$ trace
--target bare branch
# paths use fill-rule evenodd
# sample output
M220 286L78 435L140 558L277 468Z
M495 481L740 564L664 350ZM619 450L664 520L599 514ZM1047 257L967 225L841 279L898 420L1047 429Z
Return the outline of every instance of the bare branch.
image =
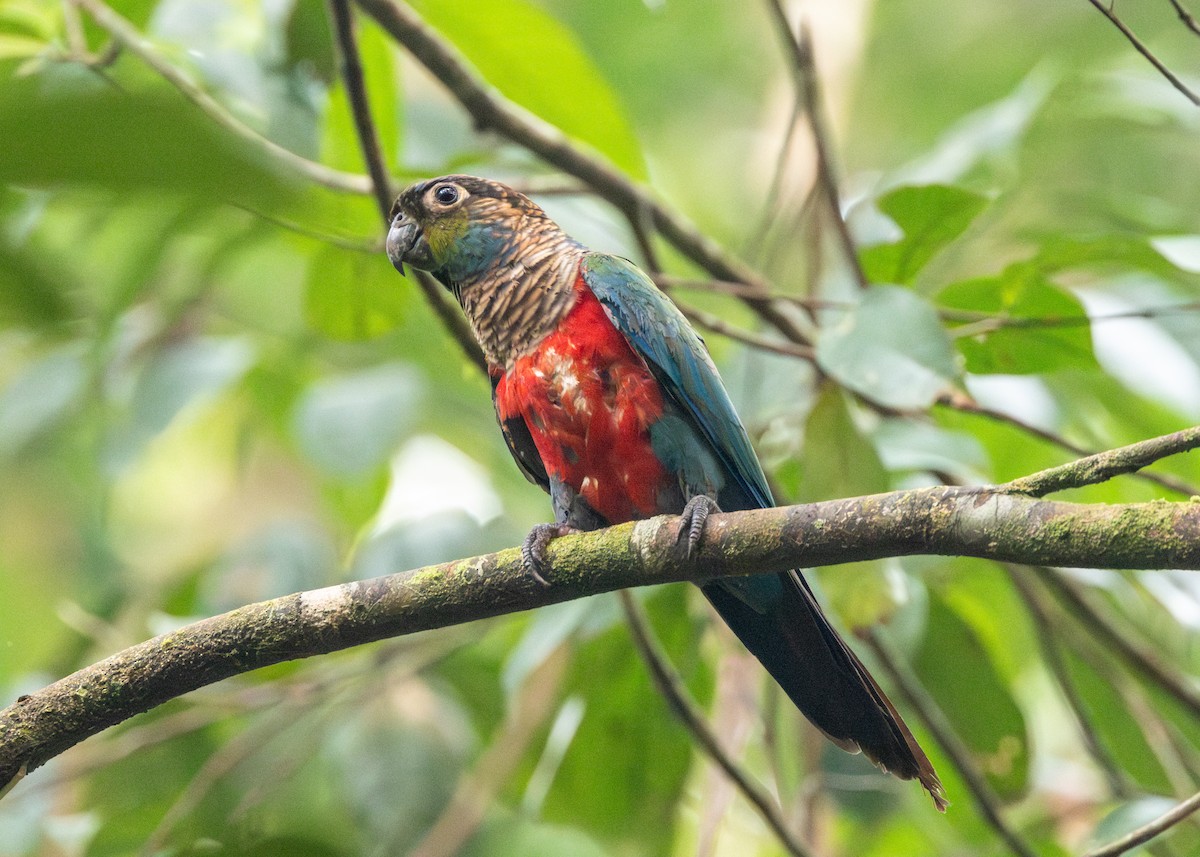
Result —
M1185 819L1200 808L1200 792L1180 803L1163 815L1109 844L1086 853L1083 857L1117 857L1147 842L1160 835Z
M789 63L799 99L803 104L815 148L817 181L822 195L826 202L829 218L833 224L844 259L861 289L869 284L859 260L857 250L842 213L837 179L830 150L829 134L825 119L820 83L816 68L810 31L801 21L794 36L781 0L768 0L768 8L788 50Z
M393 199L393 190L370 108L366 85L358 50L354 21L348 0L327 0L338 50L342 78L346 89L360 146L371 180L372 190L386 228Z
M1200 97L1182 82L1132 31L1115 13L1110 6L1100 0L1088 0L1091 4L1113 24L1139 53L1150 62L1159 73L1168 80L1171 84L1176 89L1195 105L1200 106Z
M1079 456L1092 456L1098 453L1071 441L1056 433L1027 422L1015 416L980 404L965 394L954 391L941 396L936 404L956 410L983 417L993 421L1007 424L1018 430ZM1187 497L1200 494L1200 489L1173 477L1156 473L1137 471L1132 475Z
M1200 718L1200 690L1170 666L1162 661L1151 647L1142 642L1130 639L1096 608L1081 586L1066 576L1049 568L1036 567L1039 578L1068 609L1069 614L1077 619L1106 650L1115 654L1137 673L1157 685L1174 698L1196 717Z
M788 826L779 805L749 773L741 768L725 750L707 722L702 711L690 697L677 672L672 668L666 655L655 638L643 611L628 590L619 593L635 646L646 665L657 688L681 722L692 734L700 748L721 768L729 779L750 803L792 857L811 857L811 852Z
M887 673L954 764L969 790L984 820L1019 857L1037 857L1031 847L1021 839L1002 817L1000 801L971 755L971 751L956 734L951 723L932 697L927 693L915 674L902 658L878 632L873 629L866 632L865 638Z
M1160 459L1200 447L1200 425L1184 430L1117 449L1104 452L1006 483L1000 489L1035 497L1042 497L1058 491L1104 482L1118 475L1135 472Z
M816 362L813 347L777 341L751 331L732 325L719 316L684 304L677 304L681 312L693 323L708 330L758 349L805 360L811 363Z
M6 784L89 736L191 690L274 663L322 654L377 640L509 613L631 586L749 574L920 553L976 557L1040 565L1200 569L1200 503L1155 503L1098 506L1038 500L984 488L938 487L813 504L713 515L696 554L685 558L676 548L677 518L661 517L555 540L549 549L551 587L544 587L527 574L517 549L275 599L204 620L123 651L20 700L0 713L0 783Z
M1169 1L1180 19L1188 29L1195 34L1200 35L1200 25L1195 18L1182 4L1179 0L1169 0Z
M385 231L388 227L393 195L390 181L370 109L354 31L354 25L349 0L328 0L335 33L339 46L343 79L346 86L360 146L371 177L371 190L381 213ZM427 301L446 329L457 342L467 359L481 371L487 373L486 361L464 316L450 302L444 290L426 273L416 270L414 279Z
M759 285L768 290L763 276L730 254L678 213L665 206L606 161L571 142L562 132L518 107L480 80L456 48L430 27L410 7L399 0L358 0L359 5L436 77L471 116L479 130L490 130L520 145L562 171L580 180L633 221L644 216L674 247L717 278ZM807 337L772 301L748 299L747 303L768 322L794 341L806 345Z
M1004 565L1006 572L1025 605L1037 634L1039 646L1046 664L1051 670L1076 722L1083 744L1108 781L1110 790L1114 796L1127 800L1132 794L1123 771L1104 745L1063 658L1059 646L1054 619L1051 615L1045 594L1024 578L1029 571L1012 565Z

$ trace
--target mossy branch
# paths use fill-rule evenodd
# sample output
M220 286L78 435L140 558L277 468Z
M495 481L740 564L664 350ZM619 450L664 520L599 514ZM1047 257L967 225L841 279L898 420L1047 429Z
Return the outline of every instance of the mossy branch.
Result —
M699 550L689 559L676 547L677 518L660 517L554 541L549 551L551 587L543 587L524 571L516 549L292 595L244 607L139 644L16 701L0 714L0 790L86 737L199 687L278 662L332 652L368 642L532 608L632 586L750 574L919 553L970 556L1038 565L1200 569L1200 502L1091 505L1043 501L999 488L943 487L712 516Z

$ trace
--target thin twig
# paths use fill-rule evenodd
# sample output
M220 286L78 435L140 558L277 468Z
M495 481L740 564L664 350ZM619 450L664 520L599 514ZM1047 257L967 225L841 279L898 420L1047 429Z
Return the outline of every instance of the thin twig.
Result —
M1107 780L1112 795L1126 800L1132 794L1123 771L1103 744L1059 649L1054 620L1051 616L1043 594L1025 579L1026 570L1006 563L1004 569L1026 607L1038 637L1038 642L1045 662L1054 675L1072 714L1084 745Z
M1081 623L1106 649L1118 655L1136 672L1156 684L1174 698L1196 717L1200 718L1200 692L1182 676L1165 664L1147 644L1129 639L1100 611L1095 607L1080 585L1065 575L1050 568L1035 567L1039 577L1068 609L1069 613Z
M1079 456L1093 456L1098 452L1077 444L1058 434L1025 421L1013 415L980 404L965 394L954 391L939 397L936 404L966 413L971 414L1009 425L1018 430ZM1162 487L1187 497L1199 495L1200 489L1174 477L1146 471L1136 471L1132 476L1157 484Z
M635 646L649 670L656 687L685 727L691 732L697 744L724 772L772 830L785 848L794 857L811 857L811 852L789 828L777 803L756 780L730 757L707 723L703 714L688 693L681 679L669 662L640 607L629 591L621 591L619 595Z
M773 340L757 333L732 325L719 316L684 304L678 304L680 311L693 323L712 332L746 344L755 348L786 356L794 357L810 362L814 362L814 352L811 347Z
M1171 84L1176 89L1195 105L1200 106L1200 97L1183 83L1132 31L1115 13L1108 5L1100 0L1089 0L1089 2L1115 26L1138 52L1154 66Z
M380 211L385 231L388 226L393 195L390 181L370 108L356 42L352 14L348 0L329 0L329 6L339 47L343 77L346 87L360 145L371 179L371 190ZM457 308L451 305L446 293L430 275L416 270L414 279L426 300L447 330L458 343L466 358L481 371L487 373L487 364L467 321Z
M1196 35L1200 35L1200 25L1190 12L1185 8L1179 0L1169 0L1172 6L1181 20L1187 28Z
M814 52L809 28L801 21L794 36L781 0L768 0L768 7L787 48L790 60L789 65L797 91L797 96L803 103L815 149L817 181L827 205L830 220L833 224L844 259L860 288L865 288L869 283L859 260L857 250L841 210L839 188L830 150L830 145L819 78L815 65Z
M676 211L668 208L606 161L574 144L560 131L502 97L477 75L459 51L425 22L410 6L398 0L358 0L358 4L438 79L471 116L478 130L492 131L520 145L562 171L577 178L629 218L638 217L641 209L668 242L718 279L738 281L768 289L765 278L741 260L735 258ZM786 337L800 344L809 344L806 336L786 313L769 301L749 299L745 302Z
M340 171L302 157L268 139L237 118L181 71L166 60L144 35L129 22L101 0L73 0L117 41L175 87L188 99L219 125L264 152L273 159L315 183L340 191L362 194L371 193L370 177Z
M1200 313L1200 300L1174 304L1090 315L1014 316L1003 313L993 313L937 307L939 317L944 321L980 326L971 330L971 334L988 333L1001 328L1034 329L1090 326L1106 322L1135 319L1152 319ZM777 292L764 293L756 287L741 283L709 279L699 279L663 273L654 277L656 284L665 289L672 288L767 299L794 304L810 311L821 310L853 311L859 305L855 301L831 299ZM950 330L951 335L960 336L965 327Z
M296 722L295 712L291 710L292 706L284 706L281 711L279 707L274 708L257 722L231 738L209 756L163 815L138 852L141 857L151 857L162 852L171 833L178 824L194 812L204 799L222 779L228 775L240 764L264 748L267 743Z
M1119 475L1135 472L1160 459L1189 451L1200 447L1200 425L1167 435L1097 454L1005 483L1000 489L1035 497L1042 497L1058 491L1101 483Z
M371 178L372 191L386 228L393 198L393 191L374 120L370 111L368 93L359 55L353 17L348 0L327 0L338 50L342 79L346 89L361 150Z
M865 632L865 638L886 672L921 719L960 773L984 819L1006 843L1012 851L1021 857L1036 857L1035 852L1008 824L1002 816L1000 801L972 757L969 749L957 735L945 714L924 688L913 671L878 631L872 629Z
M766 198L762 204L757 227L752 230L741 252L748 258L755 259L763 248L767 237L779 213L777 209L782 193L782 185L790 159L790 155L803 109L800 99L793 99L792 110L776 158Z
M989 333L1002 328L1036 328L1089 327L1098 323L1118 320L1139 319L1151 319L1180 314L1191 314L1200 311L1200 301L1158 307L1092 315L1084 314L1040 317L1034 316L1014 316L946 309L939 309L939 315L945 320L965 323L949 332L956 337Z
M1115 841L1086 853L1083 857L1116 857L1152 840L1182 821L1200 808L1200 792L1183 801L1161 816Z
M379 238L370 239L339 235L313 228L292 220L236 203L233 206L257 218L287 231L350 251L370 254L381 253L384 249L384 241Z
M66 58L98 71L106 68L111 65L119 58L121 51L121 43L112 37L103 48L95 52L89 49L78 6L77 0L62 0L63 21L68 49Z
M646 271L652 278L663 270L653 243L654 229L653 220L644 206L638 209L635 215L631 214L627 217L632 232L642 254Z

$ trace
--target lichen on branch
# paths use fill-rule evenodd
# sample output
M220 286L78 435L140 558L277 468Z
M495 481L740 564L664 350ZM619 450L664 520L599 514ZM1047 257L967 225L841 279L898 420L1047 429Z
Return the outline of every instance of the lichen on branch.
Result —
M677 518L661 517L555 540L549 551L551 585L545 588L524 571L517 548L257 603L201 621L127 649L23 698L0 712L0 789L87 737L199 687L275 663L322 654L377 640L494 616L634 586L770 572L918 553L969 556L1038 565L1200 569L1200 503L1155 502L1125 505L1089 505L1044 501L1000 488L939 487L803 505L713 515L697 552L688 558L677 546Z

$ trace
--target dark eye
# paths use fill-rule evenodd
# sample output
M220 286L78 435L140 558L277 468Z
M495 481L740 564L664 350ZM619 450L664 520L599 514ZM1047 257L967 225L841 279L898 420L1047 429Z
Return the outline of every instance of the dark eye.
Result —
M451 205L457 201L459 197L459 193L456 187L449 185L442 185L435 190L434 197L439 204L446 205Z

